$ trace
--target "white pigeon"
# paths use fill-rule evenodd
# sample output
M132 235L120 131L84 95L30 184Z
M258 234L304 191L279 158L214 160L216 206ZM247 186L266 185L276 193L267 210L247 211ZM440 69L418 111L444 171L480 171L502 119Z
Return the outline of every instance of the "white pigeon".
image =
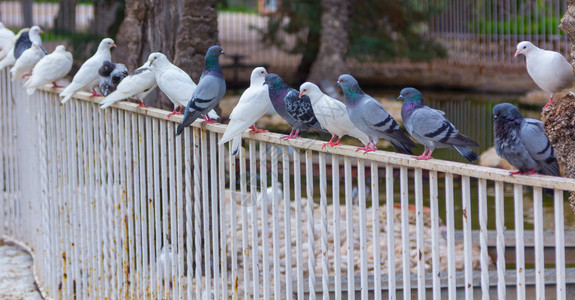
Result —
M241 96L237 104L230 115L230 121L224 134L219 142L220 145L232 140L231 151L233 155L237 155L241 142L241 135L247 128L251 126L250 133L254 134L260 132L266 132L266 130L262 130L255 127L254 123L269 111L269 109L272 105L269 96L269 90L267 86L263 84L267 73L266 69L262 67L257 67L252 71L250 79L250 85Z
M96 52L92 57L85 61L78 71L69 85L60 93L60 97L63 97L61 103L66 103L76 91L85 88L92 88L98 84L98 71L105 60L111 60L111 56L110 49L116 46L111 38L105 38L100 43ZM100 96L93 89L92 91L92 96Z
M149 60L146 63L126 77L119 83L115 91L110 94L99 103L101 104L100 109L104 109L116 102L128 98L135 96L140 102L140 106L144 106L142 100L157 86L154 73L149 66Z
M6 28L4 24L1 21L0 23L0 49L4 49L9 44L11 40L15 35L11 30Z
M10 71L12 76L11 80L14 81L20 78L30 74L30 73L34 67L45 55L39 44L35 40L31 47L25 50L22 54L16 61L14 65Z
M149 55L148 62L154 73L158 87L162 90L174 105L174 109L172 113L168 114L168 118L175 114L181 114L184 107L186 107L196 87L196 85L187 73L170 62L164 54L156 52ZM177 107L181 107L179 111L177 111Z
M554 94L572 86L575 76L573 68L563 55L557 52L548 50L541 49L534 45L528 41L522 41L517 45L517 49L515 56L522 54L526 56L526 65L528 73L533 80L541 89L550 94L550 98L548 103L543 107L545 108L553 103L553 98Z
M326 146L334 146L339 145L340 140L344 135L348 135L358 139L365 145L369 142L368 136L357 128L349 118L345 104L323 93L318 86L310 82L305 82L300 87L300 99L302 95L307 95L310 99L314 113L321 126L332 134L330 141L324 144L322 148ZM338 141L334 142L335 137L338 137Z
M6 67L14 65L16 59L14 55L14 49L16 42L19 38L24 32L29 32L29 28L23 28L12 38L6 46L0 53L0 70L4 69Z
M67 75L71 69L73 64L73 54L66 50L64 45L58 45L53 52L43 57L34 67L32 71L32 75L24 85L28 94L31 95L35 92L37 87L47 84L52 83L53 87L60 87L55 82Z

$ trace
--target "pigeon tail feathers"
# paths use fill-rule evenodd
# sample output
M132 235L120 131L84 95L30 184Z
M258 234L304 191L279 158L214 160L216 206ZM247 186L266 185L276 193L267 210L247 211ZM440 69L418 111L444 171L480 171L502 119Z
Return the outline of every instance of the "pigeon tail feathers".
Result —
M479 157L470 147L466 146L454 145L453 147L464 157L471 162L472 162L476 161Z

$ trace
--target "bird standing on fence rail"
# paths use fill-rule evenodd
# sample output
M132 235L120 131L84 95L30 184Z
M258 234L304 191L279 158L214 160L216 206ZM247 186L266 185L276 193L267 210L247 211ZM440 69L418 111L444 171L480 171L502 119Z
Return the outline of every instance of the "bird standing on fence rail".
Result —
M54 87L61 87L56 84L56 81L66 76L72 67L73 61L73 57L71 53L66 50L64 45L58 45L53 52L43 57L33 68L31 77L28 79L24 85L28 94L31 95L35 92L37 87L50 83L52 83Z
M100 109L104 109L116 102L133 96L137 98L140 103L138 107L146 107L143 102L143 99L152 91L157 87L155 75L149 65L149 61L148 61L139 68L135 70L118 84L116 90L107 96L102 100Z
M214 45L209 48L205 56L205 60L204 69L197 86L188 102L184 112L183 120L178 126L176 135L180 134L184 128L196 120L202 114L205 120L204 123L215 123L216 121L211 119L208 114L221 100L225 94L226 89L226 85L222 70L219 61L219 55L225 54L222 48L218 45Z
M269 110L271 103L267 86L263 84L267 73L266 69L262 67L257 67L252 71L250 79L250 85L241 96L237 104L234 108L230 115L230 121L219 143L221 145L231 140L232 142L230 147L232 155L237 155L241 142L241 136L245 129L251 126L250 133L254 134L268 131L259 129L255 126L255 122L263 116Z
M0 70L1 70L8 66L12 66L15 63L16 59L14 55L14 47L16 43L16 42L20 37L22 34L26 33L31 29L27 28L23 28L14 36L6 46L0 53L0 58L2 59L0 62Z
M92 96L102 96L97 94L93 88L98 84L98 71L105 60L111 60L111 56L110 49L117 46L111 38L106 38L101 41L95 54L87 60L84 63L80 68L69 85L58 95L63 98L61 102L66 103L73 95L77 91L84 88L92 88Z
M524 118L516 107L508 103L503 103L496 105L493 109L494 121L494 146L497 154L508 161L511 165L519 170L509 175L520 174L533 174L540 173L553 176L560 176L558 163L555 157L553 148L545 133L543 122L534 119Z
M37 42L33 42L32 46L24 51L20 57L16 61L14 65L10 71L12 76L11 80L14 81L18 79L31 75L32 70L34 67L45 55L40 46Z
M414 142L401 131L399 125L385 109L382 105L373 98L362 91L357 82L351 75L345 74L339 77L337 84L342 88L349 118L357 127L369 137L369 143L365 146L356 150L363 150L365 153L377 150L376 147L379 138L383 138L389 141L398 152L406 154L413 154L410 149L416 146Z
M298 91L288 86L278 74L271 73L271 74L266 75L264 84L268 85L270 99L273 106L277 113L292 126L292 130L288 136L283 136L282 139L291 139L298 138L300 130L306 130L312 128L321 129L323 130L314 113L309 97L304 94L300 100Z
M2 50L7 46L9 45L11 40L15 35L10 29L6 28L4 24L1 21L0 23L0 49L2 49Z
M534 45L528 41L522 41L517 45L517 49L515 56L522 54L526 56L526 65L528 73L533 80L541 89L550 94L549 102L545 105L543 109L552 104L554 94L572 86L575 78L573 68L563 55L557 52L548 50L541 49Z
M417 141L426 147L422 155L415 157L419 160L425 160L430 159L435 148L452 148L456 150L470 162L477 160L479 156L468 146L480 146L477 142L459 133L459 132L450 121L445 118L443 111L437 110L424 105L423 96L416 88L404 88L397 99L403 101L401 112L402 119L409 134L414 137Z
M28 32L23 32L16 41L14 48L14 57L17 59L28 49L31 47L35 41L46 55L47 54L46 50L42 46L42 40L40 34L43 33L42 29L38 26L32 26Z
M168 114L168 118L175 114L181 114L183 109L187 104L196 88L196 85L187 73L175 65L171 63L165 55L159 52L156 52L149 55L148 60L148 65L154 73L157 84L162 91L174 105L174 109L172 113ZM179 111L177 109L181 107Z
M322 127L332 134L332 136L330 140L322 146L322 150L326 146L338 146L341 139L345 134L356 138L366 145L369 143L369 139L367 135L358 129L351 121L347 113L345 104L323 93L319 87L313 83L309 82L305 82L300 87L300 99L304 95L309 97L315 115ZM334 142L335 137L338 137L338 141Z

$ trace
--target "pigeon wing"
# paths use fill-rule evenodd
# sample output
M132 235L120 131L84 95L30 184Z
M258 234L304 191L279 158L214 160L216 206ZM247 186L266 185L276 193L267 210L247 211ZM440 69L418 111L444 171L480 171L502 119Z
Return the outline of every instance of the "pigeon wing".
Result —
M32 42L29 37L29 33L27 32L23 32L18 39L15 44L14 49L14 57L17 59L21 56L24 51L32 46Z
M537 163L541 168L542 173L554 176L560 176L558 163L557 163L551 143L545 135L544 127L542 122L538 120L525 118L520 126L519 133L519 137L522 141L528 153Z
M459 132L452 123L443 116L442 112L425 106L424 107L416 109L412 114L409 120L410 124L410 133L417 139L429 140L438 143L460 146L480 146L476 142L461 134Z

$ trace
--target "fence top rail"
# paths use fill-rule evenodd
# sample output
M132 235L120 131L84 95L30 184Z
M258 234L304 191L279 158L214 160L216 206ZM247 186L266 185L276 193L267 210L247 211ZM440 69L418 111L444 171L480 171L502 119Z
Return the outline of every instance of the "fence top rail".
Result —
M356 151L356 147L344 145L322 149L324 141L304 138L300 138L293 140L287 140L281 139L281 134L268 132L254 135L245 132L242 138L251 139L277 145L290 146L303 150L309 150L373 161L388 164L441 172L481 179L545 188L575 191L575 179L542 175L518 175L510 176L508 170L438 159L426 160L416 160L412 156L388 151L380 151L365 153ZM118 101L111 106L118 109L177 123L182 121L183 115L173 115L168 119L169 111L156 108L141 108L135 103L124 101ZM202 124L202 119L197 119L190 126L222 134L228 126L224 124ZM98 98L92 98L88 92L77 92L73 98L83 101L99 104ZM51 85L46 85L38 89L57 95L64 89L51 87Z

